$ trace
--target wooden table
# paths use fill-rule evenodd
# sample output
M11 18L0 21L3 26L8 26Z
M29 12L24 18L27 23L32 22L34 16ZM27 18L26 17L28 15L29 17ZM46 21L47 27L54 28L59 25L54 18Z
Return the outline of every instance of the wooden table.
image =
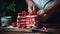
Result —
M49 32L29 32L32 30L29 30L28 32L24 32L22 31L21 33L19 29L18 32L15 28L15 31L5 31L4 32L5 28L2 28L3 31L0 31L0 34L60 34L60 28L58 26L54 26L54 28L50 27L52 28L48 28ZM12 28L12 30L13 30L13 29Z

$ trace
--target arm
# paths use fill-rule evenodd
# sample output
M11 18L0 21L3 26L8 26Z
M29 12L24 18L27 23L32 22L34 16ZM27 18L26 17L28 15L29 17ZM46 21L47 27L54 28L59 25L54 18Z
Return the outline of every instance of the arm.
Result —
M52 6L48 7L48 9L43 9L45 12L43 16L42 17L42 21L46 21L46 20L51 14L55 12L56 8L60 6L60 0L57 0L55 4ZM45 15L45 16L44 17L44 15Z
M33 0L26 0L26 2L28 5L33 2L31 1Z
M56 3L53 5L49 7L47 8L49 9L44 9L44 11L48 14L52 14L55 10L56 8L60 6L60 0L56 0Z

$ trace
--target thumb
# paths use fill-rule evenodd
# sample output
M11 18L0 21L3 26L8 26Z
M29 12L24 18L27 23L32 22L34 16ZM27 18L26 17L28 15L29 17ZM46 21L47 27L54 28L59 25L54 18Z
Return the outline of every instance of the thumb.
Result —
M28 7L28 12L31 13L32 11L31 7Z

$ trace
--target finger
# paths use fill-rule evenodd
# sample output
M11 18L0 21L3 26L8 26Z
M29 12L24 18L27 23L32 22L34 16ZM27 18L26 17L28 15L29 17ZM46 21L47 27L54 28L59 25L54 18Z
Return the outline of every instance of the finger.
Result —
M31 7L28 7L28 12L31 13L32 11Z
M43 11L42 9L40 14L43 14L44 13L44 9Z
M39 10L38 13L39 15L43 15L44 14L44 10Z
M41 13L40 9L37 13L37 15L40 15L40 11Z
M33 6L33 11L35 11L35 6Z

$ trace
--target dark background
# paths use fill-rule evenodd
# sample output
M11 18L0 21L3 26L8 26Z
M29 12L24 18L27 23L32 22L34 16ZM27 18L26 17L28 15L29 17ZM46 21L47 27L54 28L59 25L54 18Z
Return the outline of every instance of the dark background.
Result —
M27 5L25 1L26 0L4 0L0 0L0 20L1 22L1 17L4 16L12 16L12 18L13 20L11 21L16 22L17 14L18 12L22 12L23 10L27 11ZM6 7L8 6L13 2L11 1L15 1L14 2L16 6L15 7L15 12L11 10L7 10ZM4 15L2 14L5 13Z

